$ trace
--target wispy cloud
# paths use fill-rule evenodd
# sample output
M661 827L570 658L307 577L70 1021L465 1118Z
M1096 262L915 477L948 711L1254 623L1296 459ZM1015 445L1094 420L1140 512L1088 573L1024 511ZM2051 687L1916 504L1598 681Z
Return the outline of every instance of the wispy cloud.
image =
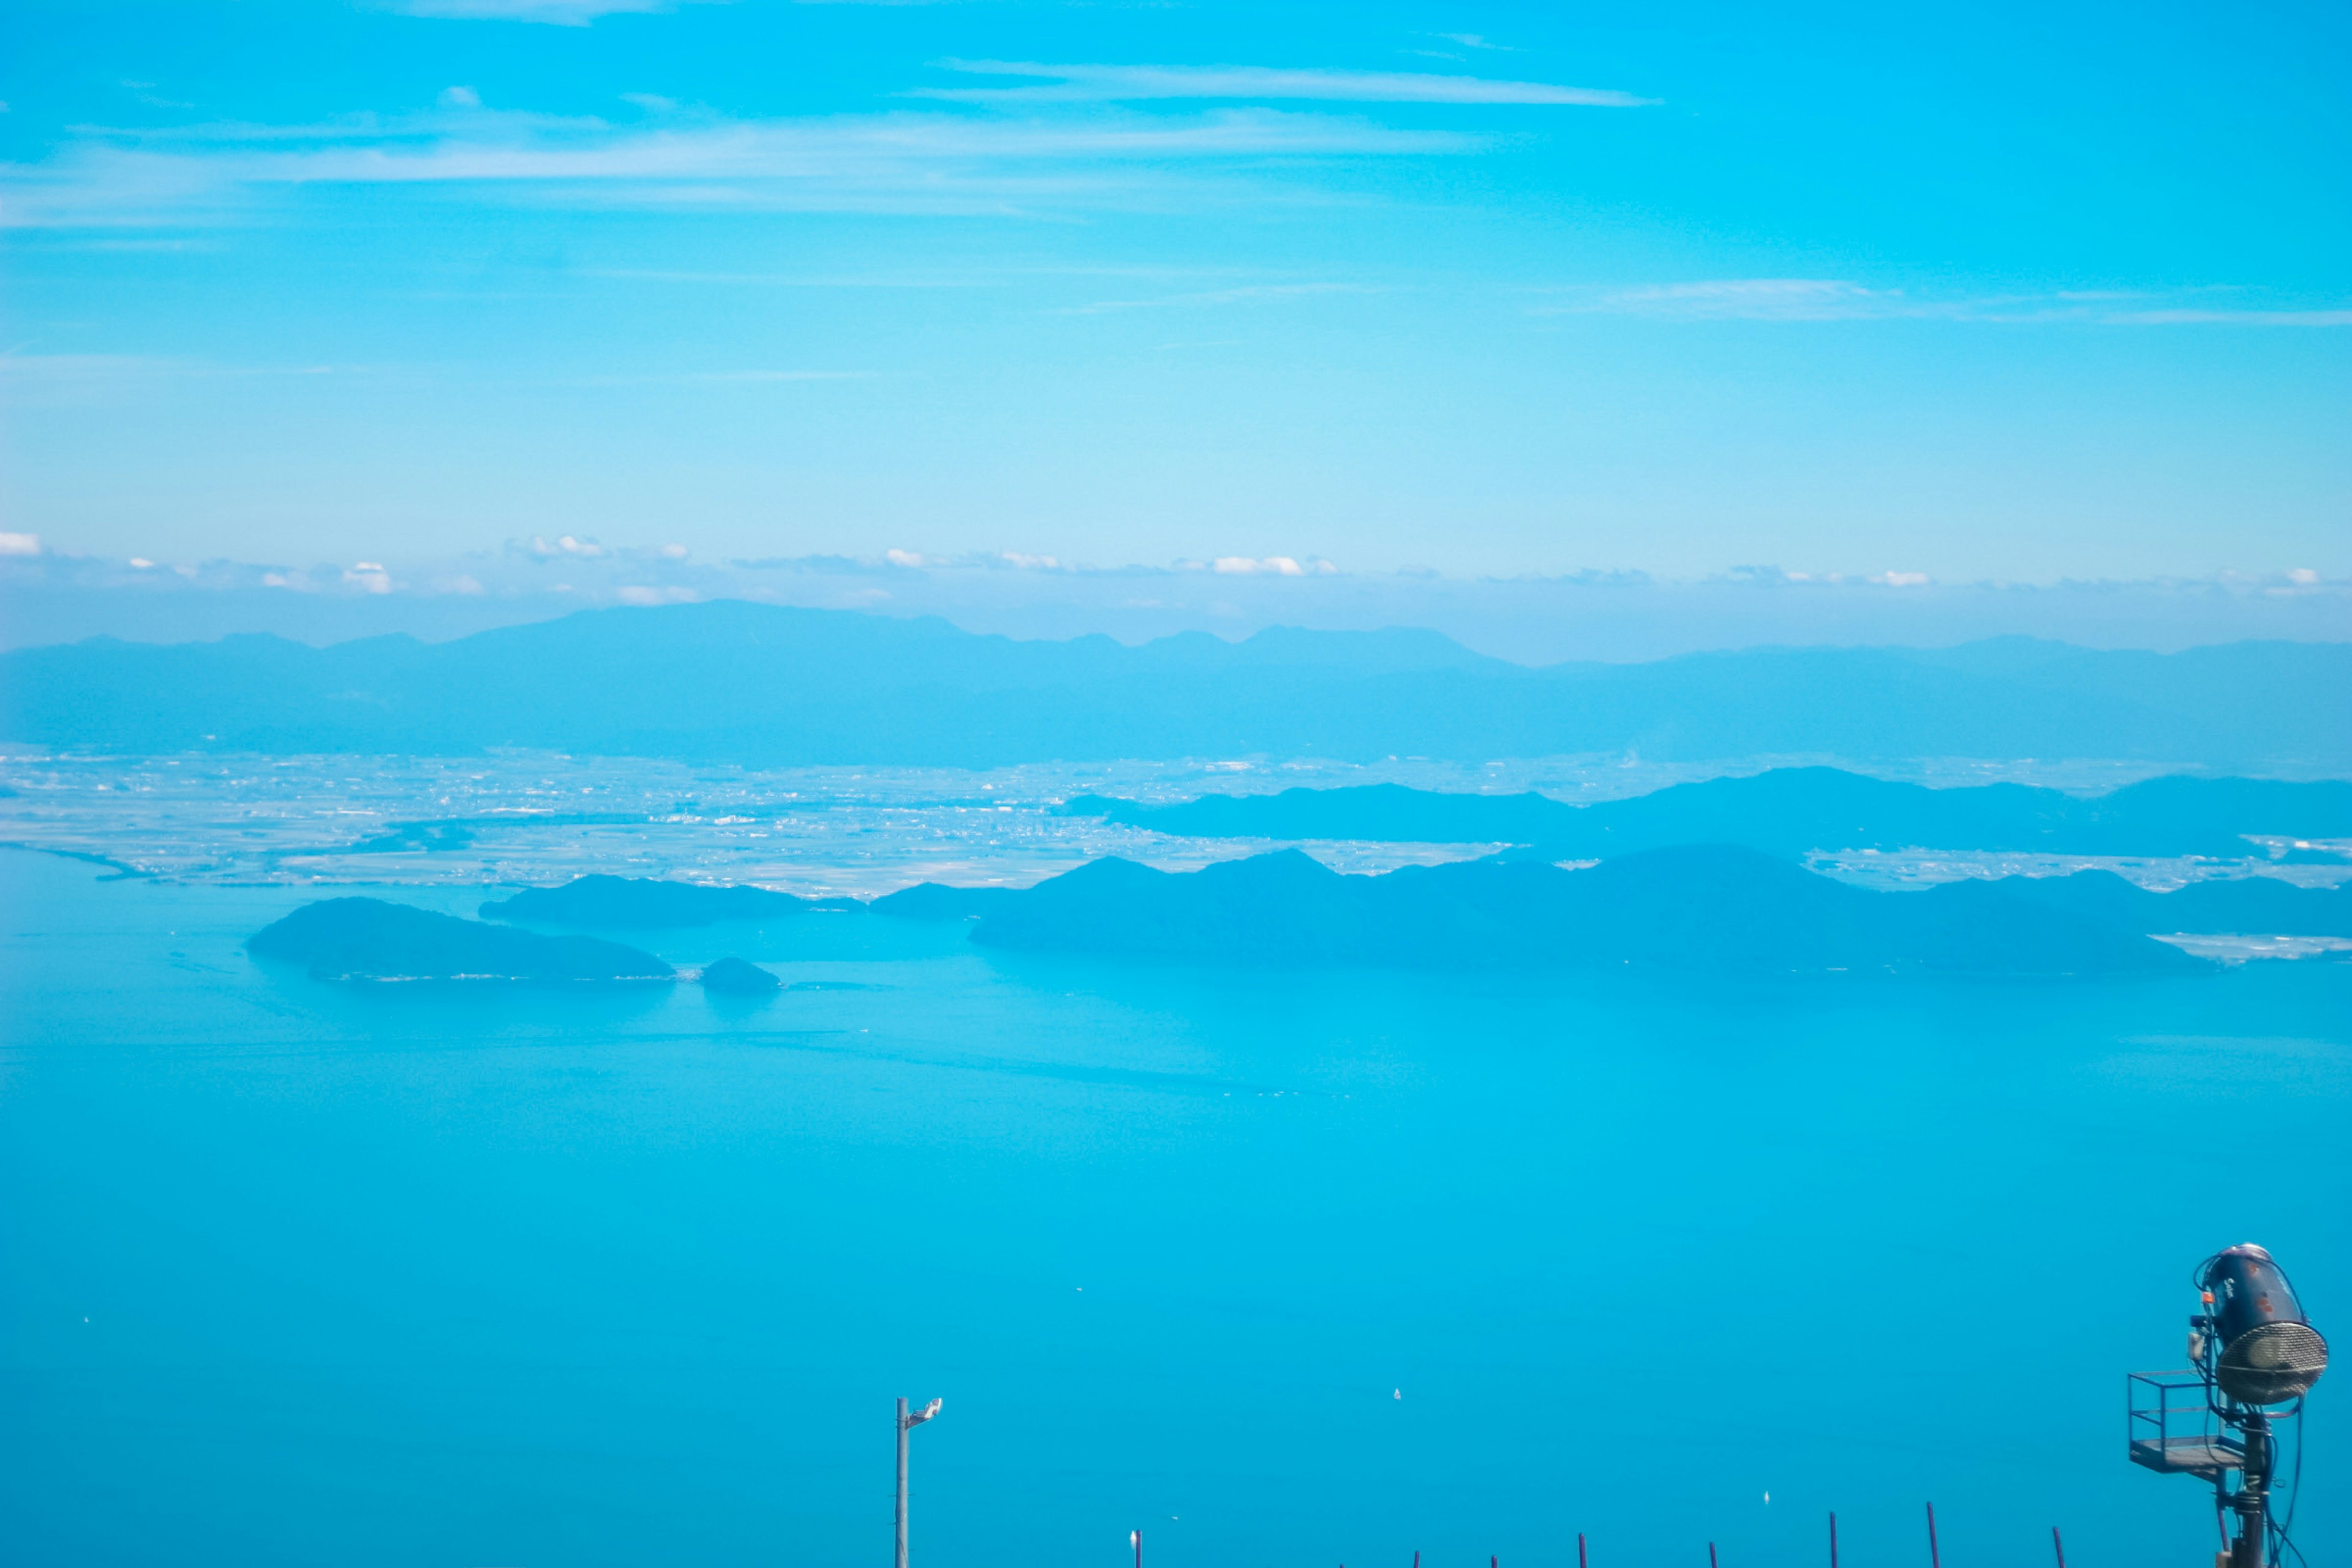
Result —
M1547 312L1621 314L1694 320L1715 319L1801 321L1843 320L1917 312L1899 289L1875 289L1843 280L1796 279L1742 279L1667 283L1580 291L1567 299L1539 308Z
M2255 309L2234 310L2191 309L2161 309L2111 312L2105 319L2122 324L2156 325L2188 325L2203 324L2266 327L2352 327L2352 309L2304 310Z
M1535 310L1541 314L1606 314L1675 321L1842 321L1914 320L2016 324L2063 323L2127 326L2210 325L2305 327L2352 327L2352 310L2240 308L2191 304L2146 292L2069 291L1941 296L1839 279L1780 278L1720 279L1567 289ZM2205 290L2191 298L2210 298L2216 290Z
M142 395L173 384L201 380L332 375L344 367L234 364L190 358L132 354L0 353L0 402L24 406L101 403Z
M1220 575L1297 577L1309 575L1338 575L1340 571L1333 563L1318 557L1310 557L1303 561L1295 557L1276 555L1259 558L1238 556L1215 557L1205 563L1180 562L1180 569L1205 570Z
M785 384L872 379L876 373L860 371L772 369L742 369L734 370L595 375L580 378L572 384L591 386L613 386L651 384Z
M943 68L969 75L1039 79L1033 85L913 89L908 95L971 102L1118 101L1216 99L1633 108L1657 102L1620 90L1444 74L1258 67L1064 64L950 58L934 62Z
M398 118L362 116L308 125L201 124L156 132L79 126L77 138L47 163L0 167L0 223L15 226L96 227L226 220L266 191L335 185L444 185L538 200L657 206L1013 215L1203 196L1197 172L1260 159L1463 153L1486 143L1451 132L1396 129L1346 117L1257 108L1150 118L1115 113L1046 120L921 113L754 120L691 115L633 125L456 106Z
M1081 315L1162 308L1208 307L1324 295L1376 293L1383 290L1372 285L1340 282L1299 282L1251 285L1143 299L1097 301L1057 310L1048 313Z
M608 15L656 13L672 9L674 0L396 0L389 8L415 16L441 19L500 21L577 26L586 26Z

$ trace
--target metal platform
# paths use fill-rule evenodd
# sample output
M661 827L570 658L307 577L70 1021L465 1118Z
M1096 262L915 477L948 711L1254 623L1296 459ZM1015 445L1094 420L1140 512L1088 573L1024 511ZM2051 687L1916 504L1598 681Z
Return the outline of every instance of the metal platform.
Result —
M2133 1373L2128 1380L2129 1455L2134 1463L2162 1473L2188 1473L2218 1482L2227 1471L2242 1469L2244 1456L2241 1443L2225 1434L2212 1404L2213 1393L2200 1371L2191 1369L2175 1372Z
M2225 1436L2198 1435L2152 1438L2134 1438L2130 1444L2130 1457L2135 1463L2163 1473L2186 1473L2218 1481L2225 1471L2243 1468L2243 1451L2238 1441Z

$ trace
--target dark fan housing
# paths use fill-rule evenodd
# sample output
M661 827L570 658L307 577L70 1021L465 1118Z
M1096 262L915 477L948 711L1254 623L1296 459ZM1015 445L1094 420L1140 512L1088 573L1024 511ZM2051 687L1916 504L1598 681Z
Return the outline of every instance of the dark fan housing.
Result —
M2257 1406L2283 1404L2303 1395L2318 1381L2327 1363L2326 1343L2308 1321L2288 1280L2264 1248L2250 1244L2231 1247L2208 1261L2200 1283L2208 1294L2221 1352L2213 1374L2221 1390L2231 1398Z

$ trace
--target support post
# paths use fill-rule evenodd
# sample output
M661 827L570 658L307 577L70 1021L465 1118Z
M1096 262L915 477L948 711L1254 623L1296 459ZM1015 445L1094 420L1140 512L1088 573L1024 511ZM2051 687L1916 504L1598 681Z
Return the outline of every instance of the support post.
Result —
M1829 1557L1830 1568L1838 1568L1838 1547L1836 1516L1833 1510L1829 1513Z
M2232 1505L2239 1520L2238 1535L2230 1558L2231 1568L2267 1568L2267 1491L2273 1458L2267 1416L2257 1409L2250 1411L2240 1420L2244 1436L2244 1454L2241 1487Z
M895 1568L908 1568L908 1437L910 1429L907 1400L901 1396L897 1399L894 1423L896 1436Z
M1926 1504L1927 1536L1930 1552L1931 1568L1940 1568L1936 1521L1932 1502Z
M1586 1537L1580 1531L1578 1536L1578 1568L1588 1568Z
M2058 1527L2053 1526L2053 1547L2056 1556L2057 1568L2064 1568L2064 1561L2062 1537Z

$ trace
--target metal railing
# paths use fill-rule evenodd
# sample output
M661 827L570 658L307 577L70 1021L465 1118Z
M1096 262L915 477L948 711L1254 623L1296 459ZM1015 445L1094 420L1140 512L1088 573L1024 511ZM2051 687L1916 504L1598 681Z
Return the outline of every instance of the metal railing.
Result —
M2211 1400L2211 1386L2200 1370L2130 1373L2127 1384L2129 1455L2134 1462L2164 1473L2193 1473L2217 1480L2226 1471L2242 1468L2242 1447L2222 1429Z

